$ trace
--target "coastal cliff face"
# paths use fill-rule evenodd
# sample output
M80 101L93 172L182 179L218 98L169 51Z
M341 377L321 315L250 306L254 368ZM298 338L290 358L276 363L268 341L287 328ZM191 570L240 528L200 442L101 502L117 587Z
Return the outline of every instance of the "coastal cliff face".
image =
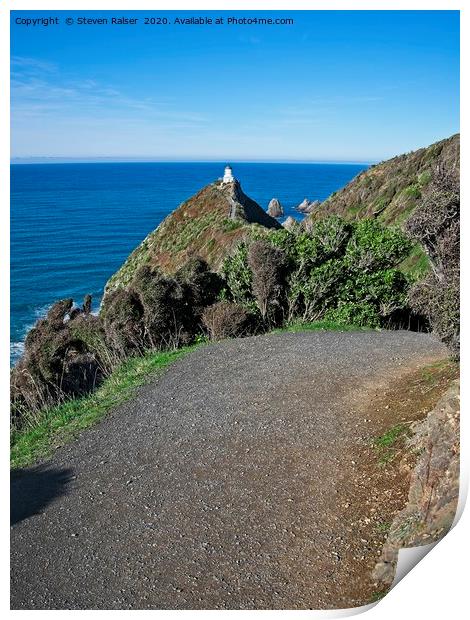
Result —
M448 138L416 151L398 156L371 167L359 174L345 187L332 195L310 212L306 220L306 225L323 218L335 214L349 220L357 220L369 217L377 218L386 225L403 225L419 203L429 184L438 172L447 172L459 176L460 136L457 134Z
M182 204L173 212L135 249L122 266L110 279L105 288L105 294L129 284L138 269L143 266L161 269L164 273L171 274L178 270L192 257L197 256L205 260L212 269L218 270L228 252L247 236L255 225L266 229L281 228L280 224L243 192L239 182L235 180L229 184L218 181L208 185Z

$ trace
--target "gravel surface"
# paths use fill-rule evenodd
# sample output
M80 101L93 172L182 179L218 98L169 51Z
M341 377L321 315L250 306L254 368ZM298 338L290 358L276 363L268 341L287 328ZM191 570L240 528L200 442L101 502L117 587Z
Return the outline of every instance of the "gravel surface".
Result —
M365 570L364 556L351 552L367 542L355 528L346 528L341 507L350 504L358 517L365 508L351 493L366 443L374 433L360 406L377 387L446 354L445 348L429 335L403 332L324 332L286 333L227 341L200 349L176 363L98 425L85 431L75 442L58 450L49 462L12 475L11 596L13 609L199 609L318 609L363 604L358 592Z

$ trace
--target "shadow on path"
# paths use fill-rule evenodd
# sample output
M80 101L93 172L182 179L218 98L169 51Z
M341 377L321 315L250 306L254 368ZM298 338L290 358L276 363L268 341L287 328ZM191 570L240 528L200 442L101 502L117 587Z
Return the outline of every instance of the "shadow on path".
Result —
M39 513L56 498L66 494L68 483L72 480L73 470L68 468L61 469L44 466L13 471L11 475L10 484L10 524L12 525Z

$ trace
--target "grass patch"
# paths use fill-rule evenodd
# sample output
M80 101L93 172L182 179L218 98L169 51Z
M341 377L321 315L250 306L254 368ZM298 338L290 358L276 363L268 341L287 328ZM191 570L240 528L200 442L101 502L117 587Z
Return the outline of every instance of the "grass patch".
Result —
M459 369L459 364L455 361L447 357L446 359L438 361L428 365L422 369L422 377L426 384L431 389L439 385L443 381L449 381L458 377Z
M290 332L294 333L306 331L369 331L372 329L351 324L345 324L338 322L327 320L318 320L320 321L306 322L295 321L284 327L276 329L269 333L277 333Z
M406 424L398 424L389 429L386 433L373 440L373 445L378 454L379 462L382 466L384 466L391 462L399 451L403 448L405 439L411 436L411 432L409 426Z
M376 529L377 532L384 534L388 533L390 529L392 524L389 522L382 522L377 524L375 529Z
M374 211L379 211L379 212L383 210L389 205L390 201L390 199L385 196L380 196L375 202L374 207Z
M388 594L389 590L380 590L382 591L377 591L373 592L371 598L369 602L369 604L378 602Z
M110 411L130 398L138 387L148 381L151 377L159 374L172 363L195 349L197 344L174 351L160 352L150 352L143 356L128 359L112 373L96 391L85 397L68 401L44 411L34 427L12 432L11 439L10 462L12 468L24 467L51 454L54 449L69 442L82 430L101 420Z
M347 216L352 218L354 217L363 210L363 205L359 204L348 207L347 212Z
M417 199L421 197L421 195L420 186L416 183L415 183L408 186L402 190L403 195L407 197L413 197L411 198Z
M234 230L236 230L242 227L243 226L243 222L239 220L235 220L227 219L227 218L223 220L222 224L222 228L223 232L230 232Z
M427 170L418 175L417 181L418 179L418 184L420 188L427 186L430 182L432 178L432 173L428 170Z
M399 267L401 271L417 280L425 276L430 270L430 264L429 259L420 245L416 244L412 249L409 255L400 263Z
M393 427L383 435L375 439L374 444L380 449L392 447L396 442L408 428L404 425L400 424Z

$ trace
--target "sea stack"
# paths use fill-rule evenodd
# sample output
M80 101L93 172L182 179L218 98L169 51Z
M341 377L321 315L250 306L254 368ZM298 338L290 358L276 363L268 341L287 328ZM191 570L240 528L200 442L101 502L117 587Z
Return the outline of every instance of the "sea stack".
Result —
M285 229L289 231L293 231L299 224L292 216L288 216L290 217L287 217L283 224L282 224Z
M281 204L277 198L272 198L268 206L267 212L271 217L278 218L283 216L284 212L283 208Z
M312 201L310 201L306 198L297 206L296 210L302 213L306 213L306 214L310 213L322 203L318 200Z

